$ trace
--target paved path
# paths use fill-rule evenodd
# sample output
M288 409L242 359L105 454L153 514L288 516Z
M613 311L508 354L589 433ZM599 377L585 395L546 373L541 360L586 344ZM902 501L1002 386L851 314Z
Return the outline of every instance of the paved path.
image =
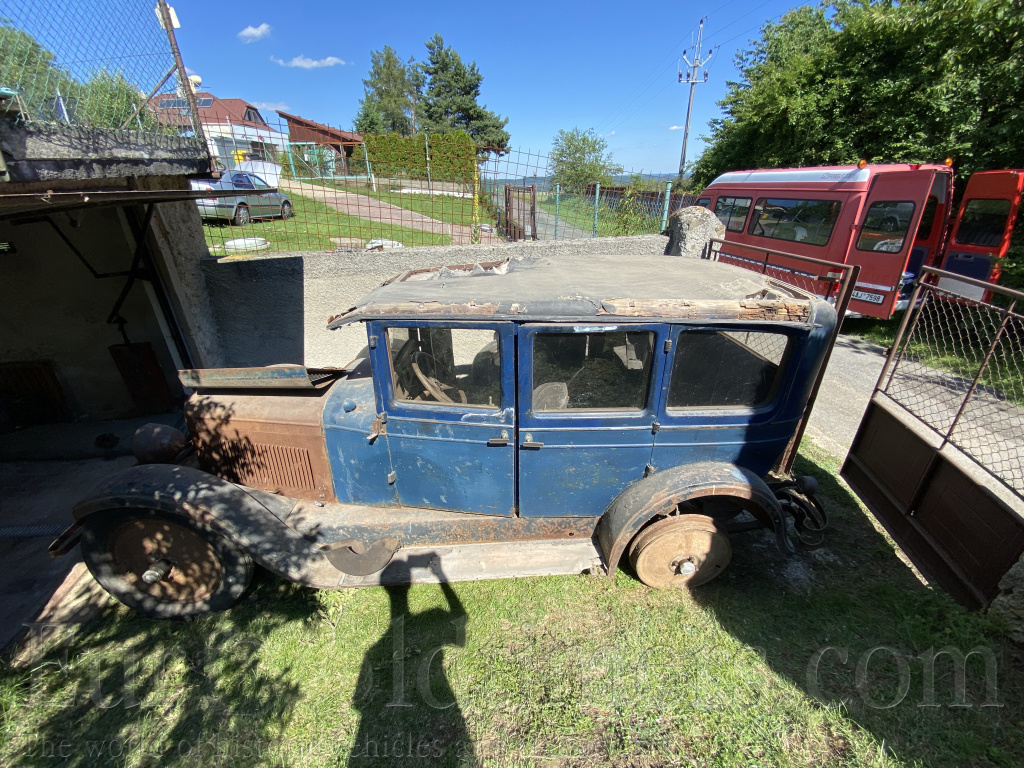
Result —
M543 240L559 240L585 238L593 238L592 230L587 230L568 224L561 216L557 220L557 238L556 234L556 217L538 206L536 210L536 219L538 239Z
M805 433L830 453L842 459L848 452L885 360L884 349L877 345L852 336L840 336L834 349Z
M439 221L419 213L387 203L365 195L347 192L338 189L281 178L279 182L279 189L323 203L338 211L370 221L381 222L412 229L451 236L453 244L471 244L473 240L472 227ZM487 244L499 242L495 234L481 231L479 243Z

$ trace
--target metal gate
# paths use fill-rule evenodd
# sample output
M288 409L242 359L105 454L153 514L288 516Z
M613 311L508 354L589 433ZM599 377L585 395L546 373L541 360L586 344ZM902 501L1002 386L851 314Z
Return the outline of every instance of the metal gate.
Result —
M510 242L525 240L537 240L536 207L536 198L537 186L534 184L529 186L519 186L505 185L504 190L504 206L502 220L499 224L499 229L506 240Z
M933 268L925 268L892 347L841 473L924 575L939 584L961 602L972 607L988 604L998 593L999 580L1024 552L1024 321L1022 293ZM965 291L978 295L980 288L991 301L967 297Z

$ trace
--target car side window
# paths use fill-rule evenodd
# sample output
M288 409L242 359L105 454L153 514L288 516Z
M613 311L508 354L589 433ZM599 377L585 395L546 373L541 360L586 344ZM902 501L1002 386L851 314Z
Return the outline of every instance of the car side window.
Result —
M779 379L790 338L785 334L740 330L696 330L680 333L676 346L667 403L669 409L704 407L757 407L766 403L771 397Z
M501 407L500 358L500 342L498 332L491 329L457 329L429 326L393 327L387 329L388 349L391 363L394 397L396 401L438 405L462 405L496 410Z
M534 412L586 410L641 410L646 407L652 366L653 333L648 331L634 332L617 331L593 333L536 333L533 343L533 408Z
M252 181L246 174L237 173L232 176L232 182L235 188L246 189L255 189L256 187Z
M714 212L728 231L742 232L747 215L750 208L751 198L737 197L723 197L718 198L715 204Z
M251 181L255 188L260 189L269 189L270 185L266 183L263 179L254 175L248 177Z

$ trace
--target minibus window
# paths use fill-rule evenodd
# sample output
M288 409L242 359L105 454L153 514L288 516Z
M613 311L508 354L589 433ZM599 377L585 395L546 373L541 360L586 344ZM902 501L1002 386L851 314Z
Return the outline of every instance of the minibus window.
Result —
M709 208L711 198L707 197L701 197L696 201L695 205L702 207Z
M1011 206L1010 201L1005 199L972 199L968 201L960 222L955 242L964 245L989 246L998 246L1002 240Z
M934 196L930 196L926 202L921 221L915 240L920 241L925 241L930 237L936 214L938 203L938 198Z
M827 244L840 213L841 205L840 201L824 200L810 200L771 198L761 198L757 200L748 230L749 234L769 238L797 242L810 245L823 246Z
M728 231L742 232L752 198L728 197L719 197L716 202L714 212Z
M868 209L857 243L856 248L863 251L875 251L897 253L902 250L904 241L914 215L916 205L910 201L875 201Z

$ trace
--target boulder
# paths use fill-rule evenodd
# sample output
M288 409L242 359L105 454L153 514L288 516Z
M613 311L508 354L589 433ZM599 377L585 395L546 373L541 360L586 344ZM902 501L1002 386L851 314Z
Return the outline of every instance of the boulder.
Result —
M725 233L725 228L716 215L703 206L690 206L673 213L670 217L666 233L670 237L664 254L687 257L702 258L707 256L709 242L712 237L722 238Z

